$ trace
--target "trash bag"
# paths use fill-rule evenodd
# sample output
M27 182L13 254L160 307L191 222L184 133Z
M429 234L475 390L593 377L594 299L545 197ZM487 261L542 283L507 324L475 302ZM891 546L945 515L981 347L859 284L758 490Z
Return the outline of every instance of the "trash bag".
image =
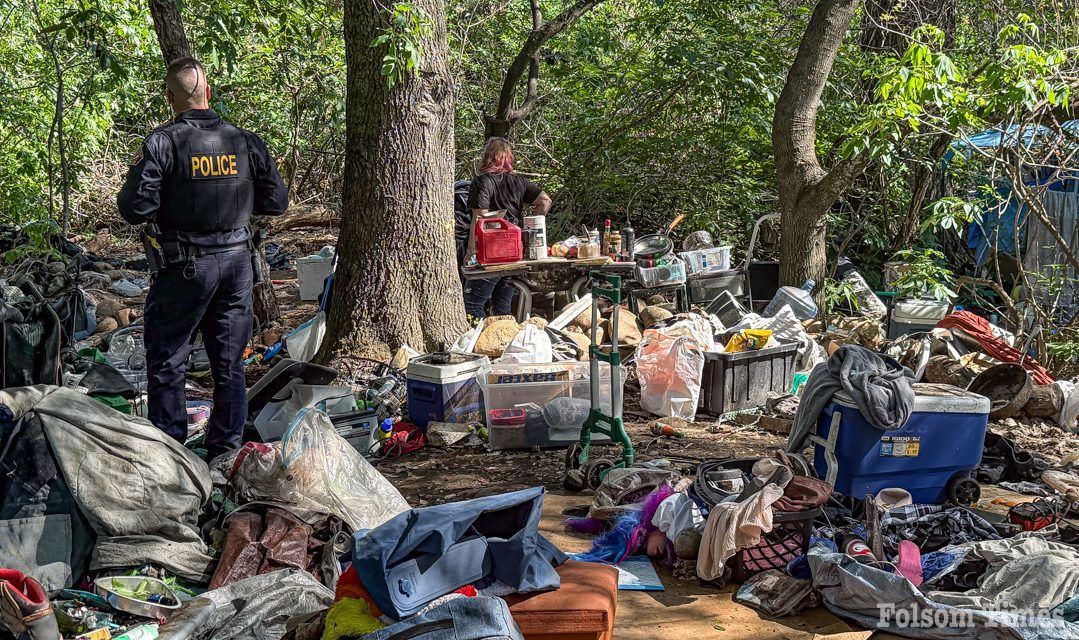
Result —
M688 335L675 337L660 330L647 330L636 352L637 372L641 390L641 406L651 413L665 417L676 417L690 421L694 419L698 405L705 357L696 339Z
M516 364L536 364L551 363L553 359L553 350L551 338L545 331L533 324L526 324L511 341L502 355L495 362L501 364L505 363Z
M400 492L335 431L329 417L321 411L305 409L298 413L277 444L248 443L219 467L229 469L227 476L240 499L248 501L270 501L283 502L302 510L337 515L355 530L374 528L410 508Z
M298 361L309 362L318 351L326 332L326 315L325 311L319 311L314 318L302 324L285 338L286 347L291 358Z
M327 609L334 603L334 593L305 571L289 568L244 579L214 590L208 591L191 601L184 610L160 629L159 638L170 640L262 640L268 638L280 638L286 633L286 625L291 618ZM184 615L189 609L193 615Z

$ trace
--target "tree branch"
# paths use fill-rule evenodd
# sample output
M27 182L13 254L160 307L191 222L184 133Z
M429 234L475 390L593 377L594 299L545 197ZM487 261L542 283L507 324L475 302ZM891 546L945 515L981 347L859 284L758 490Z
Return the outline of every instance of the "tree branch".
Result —
M500 92L495 114L486 118L488 135L505 135L515 122L533 109L537 99L537 90L539 70L539 58L542 48L547 41L563 32L584 14L604 0L579 0L564 10L550 22L543 24L537 0L532 0L533 29L507 69ZM528 92L524 101L519 109L512 109L518 86L525 74L528 70Z

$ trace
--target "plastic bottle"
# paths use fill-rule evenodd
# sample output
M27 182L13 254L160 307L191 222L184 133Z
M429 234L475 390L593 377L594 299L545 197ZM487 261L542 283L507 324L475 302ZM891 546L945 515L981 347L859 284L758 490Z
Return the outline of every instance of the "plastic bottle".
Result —
M379 426L377 437L379 442L383 443L391 437L393 433L393 420L390 418L385 418Z
M810 279L805 282L801 288L789 286L780 287L776 294L763 311L763 317L774 317L784 305L789 306L798 320L808 320L816 317L818 310L812 296L812 290L815 285L815 281Z

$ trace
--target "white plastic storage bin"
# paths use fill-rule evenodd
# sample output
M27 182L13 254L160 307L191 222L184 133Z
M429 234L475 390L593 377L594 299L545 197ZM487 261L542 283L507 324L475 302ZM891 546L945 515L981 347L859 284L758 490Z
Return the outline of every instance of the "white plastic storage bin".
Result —
M685 263L676 258L672 258L668 264L654 267L645 267L637 266L635 279L643 288L652 288L685 283L686 279Z
M569 361L543 364L495 364L482 366L477 377L482 392L491 449L546 447L568 447L579 440L581 429L590 411L590 371L588 362ZM600 406L605 413L612 415L610 368L606 363L600 363ZM626 369L619 367L619 384L625 384ZM593 435L592 442L610 442L606 436Z
M297 268L297 276L299 287L299 293L301 301L314 301L323 293L325 280L331 272L333 257L333 247L326 247L318 254L297 258L296 262Z
M941 320L947 316L951 307L950 302L927 299L914 299L896 302L893 308L889 324L888 338L893 339L914 333L931 331L937 324Z
M688 275L702 274L730 270L730 264L731 246L721 246L693 251L684 252L679 255L685 262Z

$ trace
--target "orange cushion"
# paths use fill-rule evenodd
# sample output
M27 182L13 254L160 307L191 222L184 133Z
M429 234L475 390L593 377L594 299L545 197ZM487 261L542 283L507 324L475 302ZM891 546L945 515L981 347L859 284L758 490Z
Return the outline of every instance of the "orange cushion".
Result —
M618 571L612 566L569 560L556 569L562 582L559 590L549 592L526 594L517 594L506 597L511 613L527 640L612 640L617 598Z

